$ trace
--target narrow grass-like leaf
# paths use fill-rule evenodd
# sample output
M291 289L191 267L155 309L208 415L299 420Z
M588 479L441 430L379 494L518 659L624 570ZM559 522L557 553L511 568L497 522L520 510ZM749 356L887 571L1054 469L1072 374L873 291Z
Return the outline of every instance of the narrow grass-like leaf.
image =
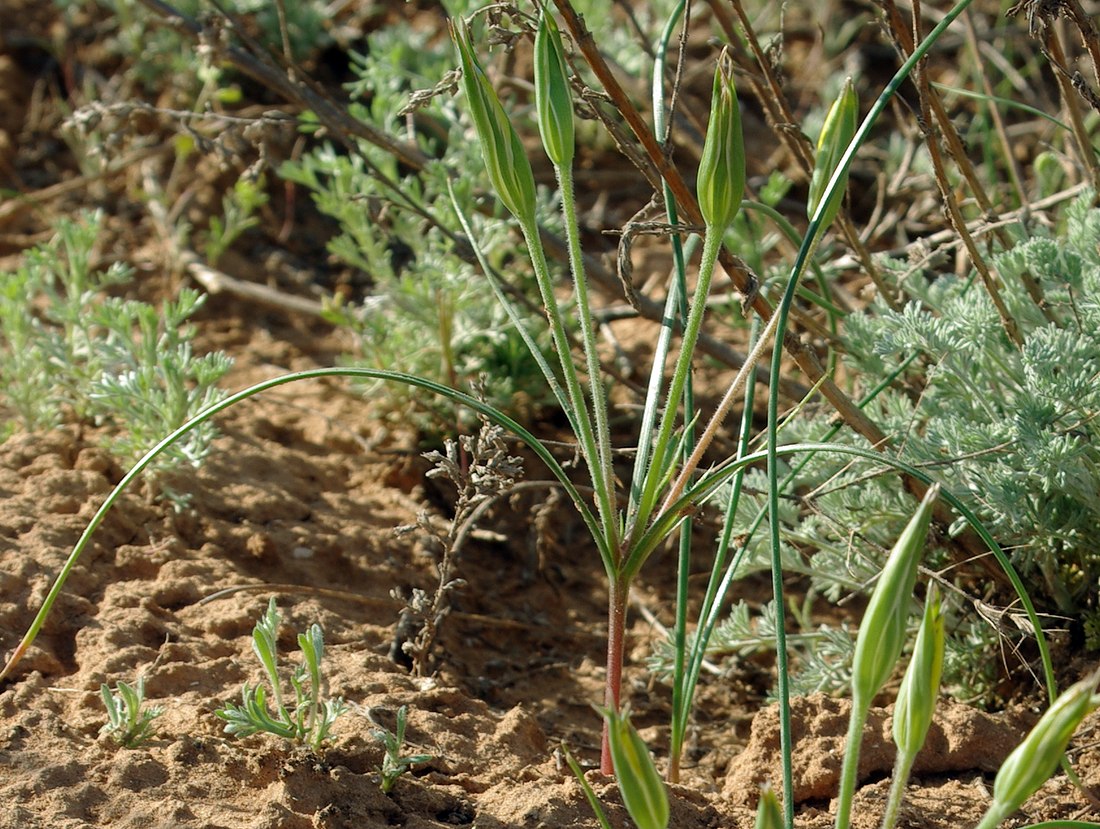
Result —
M36 638L69 576L96 531L123 492L142 474L157 457L190 432L223 411L262 392L287 384L304 380L339 377L399 382L445 397L478 413L517 436L545 463L575 505L600 549L601 558L609 562L611 554L602 543L599 526L583 498L561 465L545 445L515 420L497 409L467 394L420 377L392 371L359 367L329 367L285 374L247 387L204 409L161 440L138 460L107 495L84 529L54 581L41 607L19 644L9 657L0 675L0 681L9 676Z

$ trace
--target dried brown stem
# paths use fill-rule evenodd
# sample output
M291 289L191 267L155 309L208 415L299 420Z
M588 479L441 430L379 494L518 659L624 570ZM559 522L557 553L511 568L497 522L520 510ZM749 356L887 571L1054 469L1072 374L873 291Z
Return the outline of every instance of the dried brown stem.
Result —
M926 72L926 61L921 60L914 69L913 76L920 98L920 118L918 124L923 134L933 165L935 177L949 221L961 240L997 311L1006 334L1018 346L1023 344L1017 325L1004 302L996 279L968 230L953 188L948 178L940 141L931 126L932 118L941 126L943 136L954 159L968 181L980 204L988 205L987 214L993 215L992 206L979 183L960 140L943 107L942 101L932 88ZM882 4L887 14L890 29L899 47L906 56L913 53L920 27L920 5L915 1L912 30L905 26L893 0L883 0Z

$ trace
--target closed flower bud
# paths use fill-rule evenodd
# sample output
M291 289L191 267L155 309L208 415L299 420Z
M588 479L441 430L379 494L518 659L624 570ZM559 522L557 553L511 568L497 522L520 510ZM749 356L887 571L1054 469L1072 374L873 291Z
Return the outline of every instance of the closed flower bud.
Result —
M852 668L853 703L857 707L867 707L893 671L904 645L909 612L919 564L930 522L933 505L939 492L939 485L934 485L929 490L890 553L866 608L857 637Z
M536 197L535 183L531 167L518 136L507 117L496 94L473 52L468 28L460 18L452 23L452 37L458 49L462 68L462 87L486 161L486 166L495 190L503 203L522 223L534 224Z
M1100 698L1096 694L1100 671L1074 684L1059 696L1024 740L1003 763L995 779L993 790L994 803L989 810L1005 816L1014 812L1053 774L1074 732L1085 717L1100 704Z
M628 709L621 713L611 710L604 710L604 715L607 719L610 748L616 777L625 807L639 829L666 829L670 818L667 790L647 747L630 722Z
M535 59L534 71L537 114L540 132L547 155L556 166L565 167L572 163L575 147L573 106L563 48L559 30L551 15L542 10L536 35L534 51Z
M723 233L739 211L745 184L745 156L740 111L733 78L732 59L726 49L722 51L714 77L710 115L704 147L698 170L697 195L701 212L707 226Z
M774 790L769 786L765 786L761 792L756 821L754 829L784 829L784 821L779 802Z
M945 644L945 624L939 592L933 583L929 589L922 621L909 665L902 681L893 715L893 736L899 752L911 758L916 756L923 744L932 721L942 672Z
M819 206L825 190L843 155L857 130L859 102L851 78L847 78L840 94L830 109L818 138L815 157L815 165L810 185L807 206L807 216L812 219ZM846 171L835 188L822 214L820 228L827 228L835 218L841 206L847 183Z

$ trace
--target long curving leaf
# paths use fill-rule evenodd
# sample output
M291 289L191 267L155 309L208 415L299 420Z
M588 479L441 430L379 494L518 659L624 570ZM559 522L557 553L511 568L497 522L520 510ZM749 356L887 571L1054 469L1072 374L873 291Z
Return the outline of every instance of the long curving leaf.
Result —
M284 374L250 386L201 411L151 448L123 477L107 496L87 525L57 576L38 613L0 673L0 682L7 678L29 648L44 624L67 579L95 532L123 492L157 457L198 426L240 402L268 390L294 382L334 377L368 379L403 383L443 396L474 411L507 430L526 443L547 466L575 505L597 545L604 566L610 577L613 572L613 559L601 532L599 523L564 469L545 445L515 420L494 407L467 394L424 378L395 371L357 367L328 367Z

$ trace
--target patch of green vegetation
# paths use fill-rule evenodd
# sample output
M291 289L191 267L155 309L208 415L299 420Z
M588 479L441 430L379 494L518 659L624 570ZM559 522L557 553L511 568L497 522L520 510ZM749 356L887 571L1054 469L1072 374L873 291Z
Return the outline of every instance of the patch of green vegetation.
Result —
M448 189L474 225L476 236L492 267L502 272L522 296L533 291L526 267L512 267L520 253L512 228L497 209L484 210L478 194L488 186L477 142L469 140L467 121L448 96L433 95L414 110L409 110L410 95L445 76L453 62L450 46L402 24L372 34L369 53L353 55L352 115L386 133L403 136L437 159L418 172L410 172L392 155L362 140L351 156L328 143L281 167L280 175L309 189L319 209L338 221L339 231L328 245L334 255L367 276L366 296L333 299L327 317L347 331L351 341L345 364L402 370L479 394L488 401L525 419L549 401L542 374L500 304L487 300L486 278L456 251L457 222ZM476 429L476 419L444 402L392 386L375 398L379 414L434 434L455 430L456 419L465 428ZM554 196L543 189L540 213L549 217ZM544 333L539 342L545 350L550 340Z
M55 239L29 250L15 273L4 275L0 292L0 404L8 415L3 420L8 434L19 428L31 431L53 428L69 420L110 427L102 433L104 445L125 463L132 463L163 437L198 412L224 397L216 385L232 364L223 352L196 354L193 343L194 329L188 322L205 298L188 287L158 306L109 295L130 281L130 271L118 262L101 271L95 268L95 250L101 223L100 214L86 214L76 221L61 219ZM154 469L163 471L183 464L198 465L206 457L217 431L205 424L160 456Z

